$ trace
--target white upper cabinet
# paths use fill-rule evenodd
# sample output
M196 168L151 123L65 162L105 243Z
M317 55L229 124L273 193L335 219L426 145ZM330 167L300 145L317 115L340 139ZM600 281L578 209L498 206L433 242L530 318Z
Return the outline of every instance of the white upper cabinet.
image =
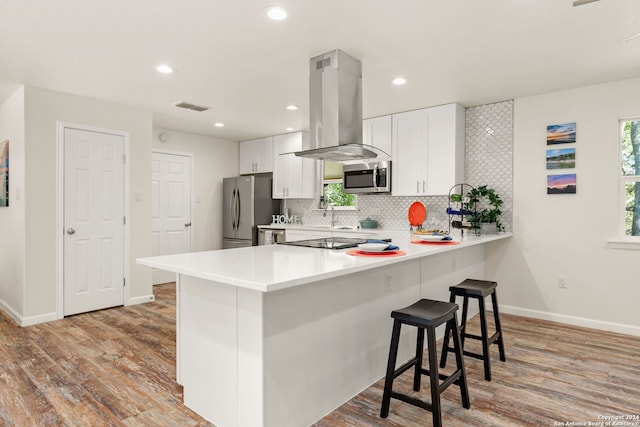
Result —
M392 196L417 196L446 195L454 184L464 182L464 136L465 116L464 107L458 104L447 104L393 115L392 150L394 162L392 169Z
M294 132L273 137L273 199L314 198L316 169L316 160L307 158L298 157L293 154L280 154L300 151L307 146L308 136L308 132Z
M363 144L374 146L387 154L387 156L379 154L377 158L369 160L375 161L380 160L392 160L392 115L387 115L363 120Z
M239 152L240 156L240 162L239 167L241 175L248 174L273 172L273 137L266 137L258 139L240 142Z

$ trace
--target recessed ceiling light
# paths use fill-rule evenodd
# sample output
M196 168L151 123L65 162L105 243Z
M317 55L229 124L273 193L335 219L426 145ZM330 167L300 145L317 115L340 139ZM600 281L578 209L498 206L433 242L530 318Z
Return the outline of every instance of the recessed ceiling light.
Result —
M215 128L216 127L219 127L220 128L225 126L224 123L220 122L218 122L214 123Z
M406 79L402 77L396 77L396 78L392 80L392 84L397 85L397 86L406 84Z
M293 128L292 127L288 127L287 126L286 131L293 131Z
M175 70L174 68L170 66L165 64L161 64L156 67L156 69L159 73L166 74L170 74L176 71Z
M286 19L288 15L286 10L282 7L278 6L271 6L266 9L266 13L267 15L270 19L278 21Z
M300 108L296 105L287 105L286 108L287 110L294 111L298 110Z

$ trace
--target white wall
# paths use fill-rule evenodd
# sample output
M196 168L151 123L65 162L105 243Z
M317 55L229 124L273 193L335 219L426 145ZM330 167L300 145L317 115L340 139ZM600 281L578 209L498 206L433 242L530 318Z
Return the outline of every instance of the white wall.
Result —
M640 335L640 312L637 307L640 296L640 278L637 265L640 260L640 251L629 249L613 249L606 240L616 237L618 222L618 119L640 115L640 78L623 81L529 97L515 100L514 117L514 238L508 243L491 245L488 251L488 275L500 282L500 301L507 312ZM546 195L546 175L554 172L545 170L546 139L546 125L577 122L577 142L570 145L576 147L577 195ZM558 276L566 276L567 289L558 288Z
M239 175L239 143L212 137L193 134L167 129L153 128L153 149L178 153L188 153L193 155L195 212L192 216L194 247L195 251L222 249L222 178ZM166 138L166 142L161 142L158 137L161 132Z
M129 299L126 304L148 301L152 298L151 272L149 268L135 264L135 258L151 255L151 158L152 116L150 112L47 90L25 87L26 157L26 187L24 194L26 201L26 265L23 324L28 324L50 319L56 311L56 232L56 163L57 122L61 121L128 132L130 137L128 163L130 174L130 214L128 219L131 231L129 253Z
M25 263L25 201L24 197L25 181L25 148L24 89L21 87L0 106L0 141L9 140L10 156L9 199L9 207L0 207L0 307L17 322L23 310L23 290Z

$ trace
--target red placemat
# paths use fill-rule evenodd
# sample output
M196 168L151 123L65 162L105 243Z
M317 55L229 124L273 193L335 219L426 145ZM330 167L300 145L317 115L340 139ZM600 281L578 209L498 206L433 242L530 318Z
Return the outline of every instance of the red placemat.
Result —
M346 250L346 254L354 256L373 257L390 257L401 256L406 255L406 252L399 250L391 250L378 252L374 253L370 252L365 252L357 249L355 250Z
M412 240L411 243L413 244L417 244L438 245L456 245L460 243L459 241L452 241L454 240L448 241L428 241L416 240Z

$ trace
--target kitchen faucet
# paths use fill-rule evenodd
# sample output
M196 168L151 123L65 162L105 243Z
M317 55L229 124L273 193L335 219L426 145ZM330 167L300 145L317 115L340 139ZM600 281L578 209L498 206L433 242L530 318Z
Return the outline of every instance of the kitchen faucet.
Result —
M332 228L334 227L336 223L335 216L335 210L334 205L328 204L325 206L323 217L326 217L327 215L327 210L330 206L331 208L331 221L330 225Z

